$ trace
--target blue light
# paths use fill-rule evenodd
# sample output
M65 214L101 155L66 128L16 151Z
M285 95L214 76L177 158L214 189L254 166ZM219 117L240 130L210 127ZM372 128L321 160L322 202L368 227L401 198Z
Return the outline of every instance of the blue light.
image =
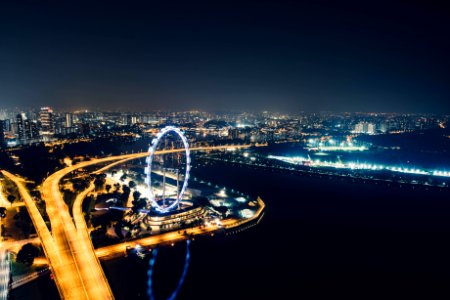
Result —
M191 241L187 239L186 244L186 253L185 262L182 274L177 285L177 286L170 296L166 300L175 300L180 290L184 283L186 277L190 262L190 245ZM148 281L147 294L150 300L155 300L153 289L153 278L152 280L153 274L154 264L155 264L158 252L158 249L154 249L152 257L149 261L149 269L147 273L148 277Z
M371 171L380 170L388 170L394 172L410 174L424 175L433 176L450 177L450 171L433 170L429 170L416 168L409 168L394 166L379 165L371 163L366 163L344 162L339 161L335 162L329 161L322 161L318 159L313 160L307 159L303 157L297 156L291 157L277 156L269 155L268 158L271 159L278 160L292 164L299 165L304 165L307 163L309 167L314 167L319 168L330 167L343 169L362 170L373 170Z

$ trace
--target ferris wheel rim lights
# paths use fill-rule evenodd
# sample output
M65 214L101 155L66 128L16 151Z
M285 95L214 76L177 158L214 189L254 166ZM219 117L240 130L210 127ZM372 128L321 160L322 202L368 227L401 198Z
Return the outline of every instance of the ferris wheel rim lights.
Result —
M189 145L187 139L182 131L178 128L174 126L166 126L160 131L152 141L151 145L148 150L149 154L147 158L147 166L145 170L146 176L146 182L148 186L150 202L155 209L161 212L167 212L178 206L187 188L191 166L190 165L190 154ZM186 169L184 181L181 190L178 194L178 196L174 202L167 207L163 207L157 203L151 185L151 177L153 157L157 147L160 141L164 136L170 132L174 132L179 136L183 143L186 155Z

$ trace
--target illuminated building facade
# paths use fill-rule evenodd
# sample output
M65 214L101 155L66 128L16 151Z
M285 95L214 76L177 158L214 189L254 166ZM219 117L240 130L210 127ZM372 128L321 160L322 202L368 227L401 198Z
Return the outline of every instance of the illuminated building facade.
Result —
M66 113L65 118L66 118L65 125L66 128L69 128L73 126L73 115L70 113Z
M53 136L55 133L55 126L53 110L49 107L42 107L39 114L41 125L41 135L45 137L46 136Z
M366 134L375 134L375 124L366 122L361 122L356 124L353 132L355 133Z
M0 120L0 149L5 149L6 147L6 143L4 135L4 121L2 120Z

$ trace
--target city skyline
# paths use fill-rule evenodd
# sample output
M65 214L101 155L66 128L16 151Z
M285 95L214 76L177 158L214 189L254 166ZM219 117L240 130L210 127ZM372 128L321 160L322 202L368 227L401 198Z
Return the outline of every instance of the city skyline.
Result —
M450 262L448 240L450 228L450 6L436 1L277 0L63 1L22 1L0 0L0 300L17 299L50 300L82 299L141 300L168 299L225 300L236 299L442 299L448 294Z
M297 141L309 135L327 134L332 135L336 134L354 136L359 134L380 135L390 133L402 133L413 132L417 130L430 130L441 129L444 136L450 116L446 114L423 114L381 113L342 113L330 112L310 113L306 112L296 113L275 113L266 111L253 113L249 112L226 112L180 111L126 112L82 111L71 112L55 110L51 107L45 106L38 109L28 111L24 110L0 110L0 118L2 142L2 147L14 147L20 145L29 145L41 142L56 142L60 140L77 140L81 138L95 138L97 134L108 135L112 132L127 130L140 134L170 125L177 125L198 138L201 131L204 136L213 136L236 139L241 135L242 141L263 143L268 142Z
M78 109L139 111L144 110L268 110L284 112L307 111L347 111L428 112L450 112L448 79L450 45L446 37L450 32L449 11L435 3L426 4L393 2L372 4L352 2L336 4L326 1L315 4L267 1L246 1L219 3L197 2L188 3L135 3L125 6L118 2L101 2L85 4L49 3L31 4L1 3L1 36L0 105L7 108L49 105L60 110Z

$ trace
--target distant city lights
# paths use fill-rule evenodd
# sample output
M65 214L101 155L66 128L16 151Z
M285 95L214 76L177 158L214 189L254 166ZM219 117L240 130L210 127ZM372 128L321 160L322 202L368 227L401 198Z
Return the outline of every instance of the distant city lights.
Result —
M319 138L308 138L308 144L307 149L313 151L321 151L325 152L330 151L330 152L343 151L349 152L354 151L365 151L369 149L366 145L360 144L362 145L355 145L351 140L339 142L333 139Z
M285 162L293 164L306 166L319 168L322 167L328 167L341 169L364 170L369 170L373 171L378 170L385 170L402 173L433 176L450 177L450 172L446 171L436 170L430 170L415 168L407 168L395 166L391 166L379 164L364 163L346 162L338 162L322 161L318 159L313 160L298 156L290 157L269 155L268 158Z

